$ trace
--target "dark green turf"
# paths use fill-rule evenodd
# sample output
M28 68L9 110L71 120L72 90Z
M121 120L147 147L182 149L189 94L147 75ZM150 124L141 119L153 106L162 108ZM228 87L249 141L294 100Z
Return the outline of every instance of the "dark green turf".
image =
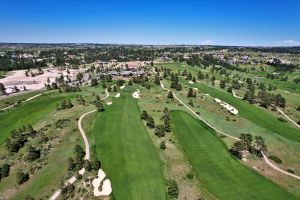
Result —
M152 143L151 139L140 118L140 114L137 105L137 100L132 98L130 90L124 89L121 94L121 98L114 98L112 106L107 106L107 109L102 113L97 116L93 130L95 141L97 155L102 162L104 170L112 182L113 194L117 200L157 200L166 199L165 186L162 170L161 162Z
M199 83L192 86L198 88L200 92L207 93L211 95L216 98L218 98L224 101L238 109L240 116L256 124L273 132L293 141L300 142L300 133L299 129L292 127L292 125L278 121L278 119L262 109L250 104L247 102L240 99L234 98L231 94L218 90L214 88L201 83Z
M172 127L177 138L187 155L197 175L197 179L212 193L218 198L222 200L293 200L297 198L290 193L253 171L244 166L231 156L223 142L218 137L214 135L214 131L203 123L184 112L180 111L172 111L171 114Z

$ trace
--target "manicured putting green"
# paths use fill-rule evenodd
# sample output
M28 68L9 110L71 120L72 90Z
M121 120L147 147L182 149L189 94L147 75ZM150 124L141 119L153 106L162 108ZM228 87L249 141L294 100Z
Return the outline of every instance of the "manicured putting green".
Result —
M264 200L278 200L287 199L292 200L297 198L290 193L248 168L244 166L231 156L222 141L214 134L213 130L208 127L202 122L195 119L187 113L180 111L172 111L171 114L172 127L175 134L187 155L197 175L197 179L212 193L218 198L222 200L251 200L255 199Z
M136 100L131 96L131 92L124 89L119 98L114 98L112 106L107 106L105 111L97 116L93 129L93 133L95 140L97 155L102 162L103 169L107 174L112 183L113 194L116 199L129 200L157 200L166 199L165 184L163 177L161 162L153 145L151 139L140 118L140 113L138 109Z

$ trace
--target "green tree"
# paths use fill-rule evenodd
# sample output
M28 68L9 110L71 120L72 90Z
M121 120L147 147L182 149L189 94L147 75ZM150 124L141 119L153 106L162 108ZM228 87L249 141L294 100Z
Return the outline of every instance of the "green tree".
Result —
M172 91L169 91L167 97L168 98L173 99L173 95Z
M175 180L171 180L168 185L168 189L167 190L168 196L172 199L177 199L179 194L179 189L178 185Z
M29 144L27 151L26 160L33 161L38 159L39 158L40 158L41 153L39 152L41 151L34 148L30 145Z
M0 94L2 95L6 94L6 89L2 83L0 83Z
M220 83L220 88L224 89L226 87L226 83L225 80L221 80Z
M188 89L187 97L193 97L194 95L193 89L191 88Z
M101 167L101 161L96 158L93 158L91 162L92 166L92 169L95 170L99 170Z
M21 170L20 169L17 173L17 184L19 184L20 185L28 180L29 180L29 174L24 172Z
M91 86L95 86L99 84L98 83L96 79L94 78L92 78L91 81Z
M160 149L165 150L166 149L166 145L164 141L163 140L160 144Z
M9 176L10 169L10 165L6 163L5 162L2 166L1 171L1 175L0 173L1 176L0 177L3 178Z

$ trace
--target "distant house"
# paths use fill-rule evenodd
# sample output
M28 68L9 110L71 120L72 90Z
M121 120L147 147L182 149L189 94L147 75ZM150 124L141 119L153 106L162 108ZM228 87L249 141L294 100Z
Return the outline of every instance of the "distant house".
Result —
M139 70L134 73L139 76L146 74L145 73L143 69L142 69L143 70Z
M120 75L124 77L132 76L133 74L133 72L129 70L125 70L125 71L120 72Z
M106 74L113 76L118 76L119 74L117 71L113 70L112 71L108 71L108 73Z

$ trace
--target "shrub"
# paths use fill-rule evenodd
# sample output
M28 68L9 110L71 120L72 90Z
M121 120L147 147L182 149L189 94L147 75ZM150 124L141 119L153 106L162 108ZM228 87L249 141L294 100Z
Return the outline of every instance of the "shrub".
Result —
M190 173L187 174L187 178L189 179L193 179L194 178L194 174L190 172Z
M269 159L270 159L279 164L283 163L282 162L282 160L275 156L271 155L270 157L269 155Z
M278 120L282 122L287 122L287 120L281 117L279 117Z
M10 165L9 165L6 163L5 162L2 166L1 171L1 176L0 177L3 178L9 176L10 169Z
M294 174L296 172L292 169L287 169L287 172Z
M179 192L178 184L177 184L175 180L173 180L169 182L168 187L168 191L167 189L168 194L171 199L175 199L178 198Z
M19 184L20 185L28 180L29 180L29 174L27 173L25 173L21 170L20 169L17 173L17 184Z
M163 140L160 144L160 149L165 150L166 149L166 145L164 141Z

